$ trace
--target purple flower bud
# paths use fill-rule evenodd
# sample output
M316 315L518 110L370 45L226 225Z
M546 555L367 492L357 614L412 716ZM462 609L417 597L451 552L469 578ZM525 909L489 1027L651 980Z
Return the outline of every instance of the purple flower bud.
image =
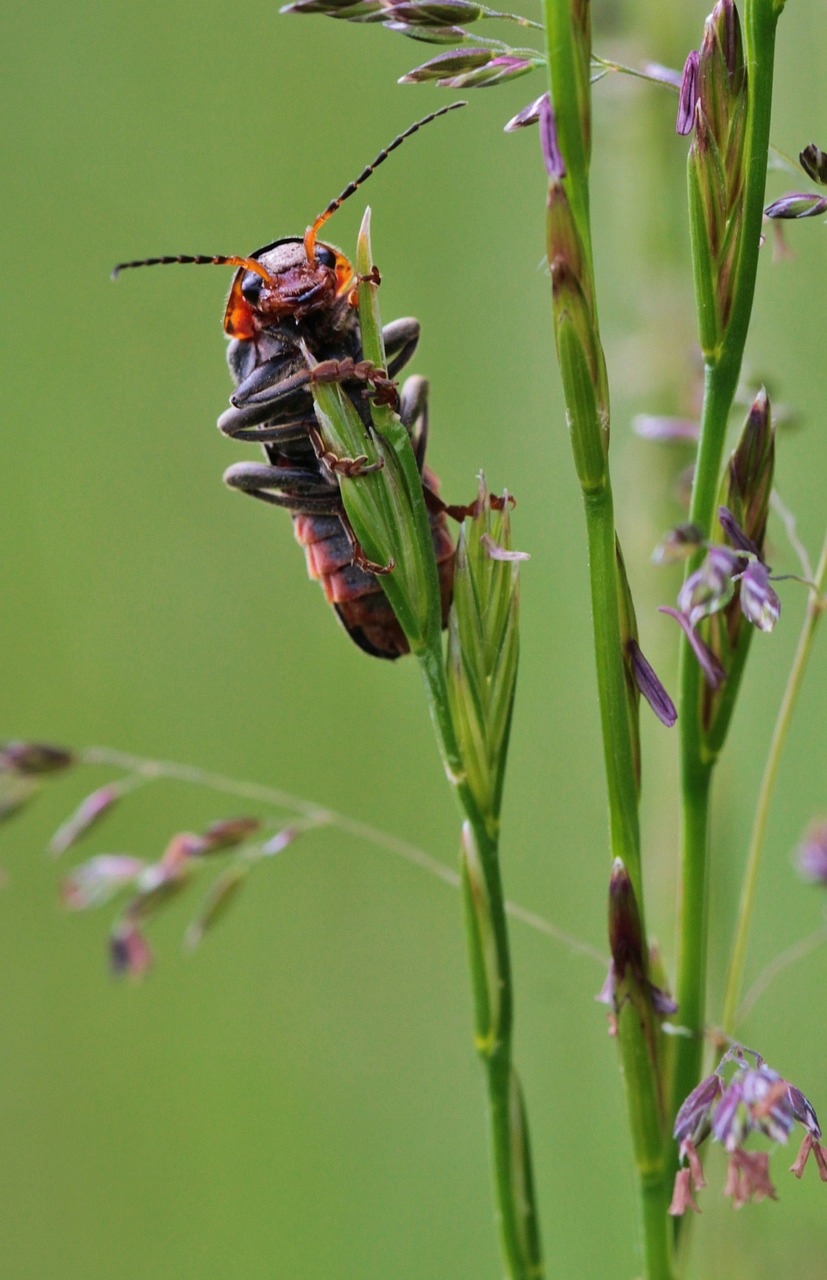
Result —
M645 981L645 962L641 921L633 885L622 859L615 858L612 868L609 897L609 941L616 982L623 982L628 967L637 981Z
M545 94L540 101L539 112L540 140L545 164L548 175L551 179L559 181L566 175L565 163L559 147L555 118L549 95Z
M767 632L772 631L780 617L781 605L779 597L770 584L768 568L762 562L750 561L740 580L740 602L745 617L760 630Z
M763 546L774 468L774 431L769 401L763 388L755 397L737 445L730 458L724 491L726 507L733 515L741 529L759 553Z
M718 0L705 25L698 76L698 94L713 137L722 154L732 147L731 127L739 111L743 109L746 74L740 25L736 8L732 0Z
M703 545L704 541L703 533L697 526L690 523L684 523L677 526L665 534L653 551L651 558L652 563L656 565L669 565L682 562L689 558L698 547Z
M753 555L761 559L761 553L757 545L742 529L729 509L724 505L718 507L718 519L722 529L733 547Z
M380 20L384 16L385 6L381 0L295 0L279 9L281 13L317 14L350 21Z
M48 744L31 742L8 742L0 750L0 772L9 772L26 775L43 775L66 769L74 763L74 755L66 749Z
M719 0L716 10L720 7L722 18L719 31L724 59L730 80L730 91L734 96L740 92L745 72L743 44L739 16L734 0Z
M651 982L647 982L653 1010L663 1018L674 1015L678 1010L679 1006L677 1001L671 996L669 992Z
M726 679L726 672L718 658L699 636L686 615L679 611L662 605L659 611L673 617L684 631L697 660L703 672L706 682L710 689L717 690Z
M117 784L109 784L88 795L66 822L62 824L51 840L48 850L55 856L60 856L74 844L110 809L116 804L122 793Z
M110 962L113 973L117 976L125 975L135 978L140 978L147 972L152 963L152 953L144 937L132 923L126 922L117 927L110 940Z
M400 78L399 83L419 83L463 72L486 65L491 60L491 50L484 48L476 48L464 49L460 48L438 55Z
M62 885L61 898L66 908L76 911L103 904L122 888L136 881L147 866L143 860L126 855L110 855L96 856L74 868Z
M803 841L798 847L796 859L799 871L803 878L809 882L827 885L827 822L821 822L811 826L807 832Z
M816 1114L812 1105L803 1093L792 1085L787 1084L787 1090L788 1100L794 1117L815 1139L820 1139L822 1134Z
M387 22L382 23L387 29L424 43L435 44L455 44L464 37L465 33L463 29L455 26L443 27L430 27L412 26L408 24L399 22Z
M734 594L733 576L738 568L738 557L726 547L712 546L700 568L689 576L682 585L677 601L679 610L687 616L692 626L696 626L701 619L725 607Z
M438 81L440 87L458 89L492 87L528 73L541 63L537 60L532 60L512 55L498 55L483 65ZM403 77L400 83L407 82L407 77Z
M827 154L811 142L802 151L799 157L801 165L809 177L814 181L822 185L827 185Z
M192 949L201 942L206 932L214 926L224 915L237 896L246 879L250 869L249 863L238 860L227 869L213 885L198 917L188 928L185 937L186 945Z
M645 986L650 998L653 1011L662 1018L668 1017L677 1012L678 1006L676 1001L665 991L646 978ZM614 960L610 960L606 978L599 993L595 997L596 1002L604 1004L609 1007L612 1015L617 1013L616 985L617 981L615 964ZM616 1020L610 1015L610 1035L616 1034Z
M407 26L423 26L439 28L476 21L482 14L482 7L467 0L394 0L384 6L385 14L389 22L401 23Z
M694 50L689 53L685 63L679 89L679 104L676 125L676 132L680 135L688 135L692 130L694 125L698 78L699 62L699 53Z
M504 131L512 132L536 123L539 119L540 111L543 100L548 98L549 94L545 93L526 106L513 117L509 121L504 127Z
M660 721L668 727L672 727L678 718L674 704L649 663L644 656L636 639L632 638L627 642L627 651L630 658L633 677L638 689Z
M765 1065L744 1071L742 1083L744 1102L749 1108L752 1125L776 1143L786 1143L796 1121L789 1097L789 1086L777 1073Z
M180 893L188 881L193 869L193 860L201 851L201 838L190 833L179 833L171 839L160 860L144 868L137 879L137 892L126 908L125 916L134 926L140 920L145 920Z
M697 420L666 416L638 415L632 421L633 430L642 438L658 442L671 443L697 443L700 433L700 425Z
M204 837L187 832L175 834L169 841L160 860L148 868L146 882L141 885L142 889L153 886L156 880L170 880L182 874L192 858L200 855L204 850Z
M288 826L281 829L262 846L260 854L264 857L272 857L281 852L297 838L305 828L297 826Z
M675 1119L673 1134L675 1140L681 1143L688 1141L696 1148L711 1131L711 1115L723 1093L723 1081L718 1073L713 1073L702 1081L688 1096L682 1104Z
M714 1110L712 1117L712 1132L715 1140L719 1142L730 1152L740 1146L753 1127L744 1103L743 1084L741 1076L737 1074L724 1090L721 1098Z
M812 193L789 192L764 209L765 216L772 219L797 219L818 216L827 211L827 197Z
M204 854L223 851L244 842L262 826L258 818L240 817L217 821L211 824L198 841L198 847L190 849L190 853Z

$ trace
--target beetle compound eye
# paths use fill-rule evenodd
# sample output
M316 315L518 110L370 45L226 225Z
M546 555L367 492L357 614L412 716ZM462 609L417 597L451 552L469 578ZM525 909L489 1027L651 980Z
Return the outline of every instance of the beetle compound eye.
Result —
M264 282L260 276L252 272L246 272L241 283L241 292L244 300L254 307L258 304Z
M315 258L318 263L331 268L335 268L337 259L335 254L331 249L326 246L317 244L315 248Z

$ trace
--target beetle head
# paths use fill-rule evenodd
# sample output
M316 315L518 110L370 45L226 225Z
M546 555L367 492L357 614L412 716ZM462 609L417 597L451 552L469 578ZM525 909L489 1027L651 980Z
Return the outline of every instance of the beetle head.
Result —
M312 258L308 258L302 237L292 237L277 241L256 251L236 273L231 287L224 318L225 333L230 337L249 340L262 329L291 317L299 320L313 313L328 310L340 299L347 295L353 280L353 268L340 250L320 242L315 243Z

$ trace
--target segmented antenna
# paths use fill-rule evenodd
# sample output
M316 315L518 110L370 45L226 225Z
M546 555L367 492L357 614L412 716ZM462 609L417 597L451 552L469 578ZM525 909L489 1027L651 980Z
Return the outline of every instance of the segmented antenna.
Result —
M350 182L340 195L327 206L305 233L304 246L308 261L313 261L316 240L319 229L346 200L354 193L403 141L429 123L453 110L467 105L466 101L458 101L447 105L419 120L395 138L354 181ZM122 270L159 265L230 265L244 268L255 273L267 283L273 283L271 275L261 263L255 259L231 255L179 255L146 258L117 264L112 271L112 278L116 279Z
M308 262L313 260L317 234L322 226L342 204L354 193L403 141L429 123L453 110L467 105L466 101L458 101L445 106L417 121L394 139L354 181L350 182L337 198L333 200L306 231L304 239L304 245Z
M156 257L116 264L111 274L114 280L122 270L149 266L178 264L211 265L232 265L238 267L244 267L260 276L267 283L272 283L272 278L263 265L255 259L236 256L179 255Z

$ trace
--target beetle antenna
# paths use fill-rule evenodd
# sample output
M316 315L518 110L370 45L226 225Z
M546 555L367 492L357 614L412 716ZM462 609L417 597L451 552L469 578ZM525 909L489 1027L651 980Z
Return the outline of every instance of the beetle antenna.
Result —
M403 141L431 122L453 110L467 105L466 101L457 101L441 108L419 120L399 135L386 147L377 156L354 181L350 182L337 198L332 201L308 229L304 238L304 246L308 261L312 261L318 231L332 215L371 175Z
M117 264L111 273L114 280L122 270L149 266L178 264L211 265L231 265L237 267L244 267L258 275L267 283L272 283L272 278L263 265L255 259L236 256L177 255L157 257L131 261Z

